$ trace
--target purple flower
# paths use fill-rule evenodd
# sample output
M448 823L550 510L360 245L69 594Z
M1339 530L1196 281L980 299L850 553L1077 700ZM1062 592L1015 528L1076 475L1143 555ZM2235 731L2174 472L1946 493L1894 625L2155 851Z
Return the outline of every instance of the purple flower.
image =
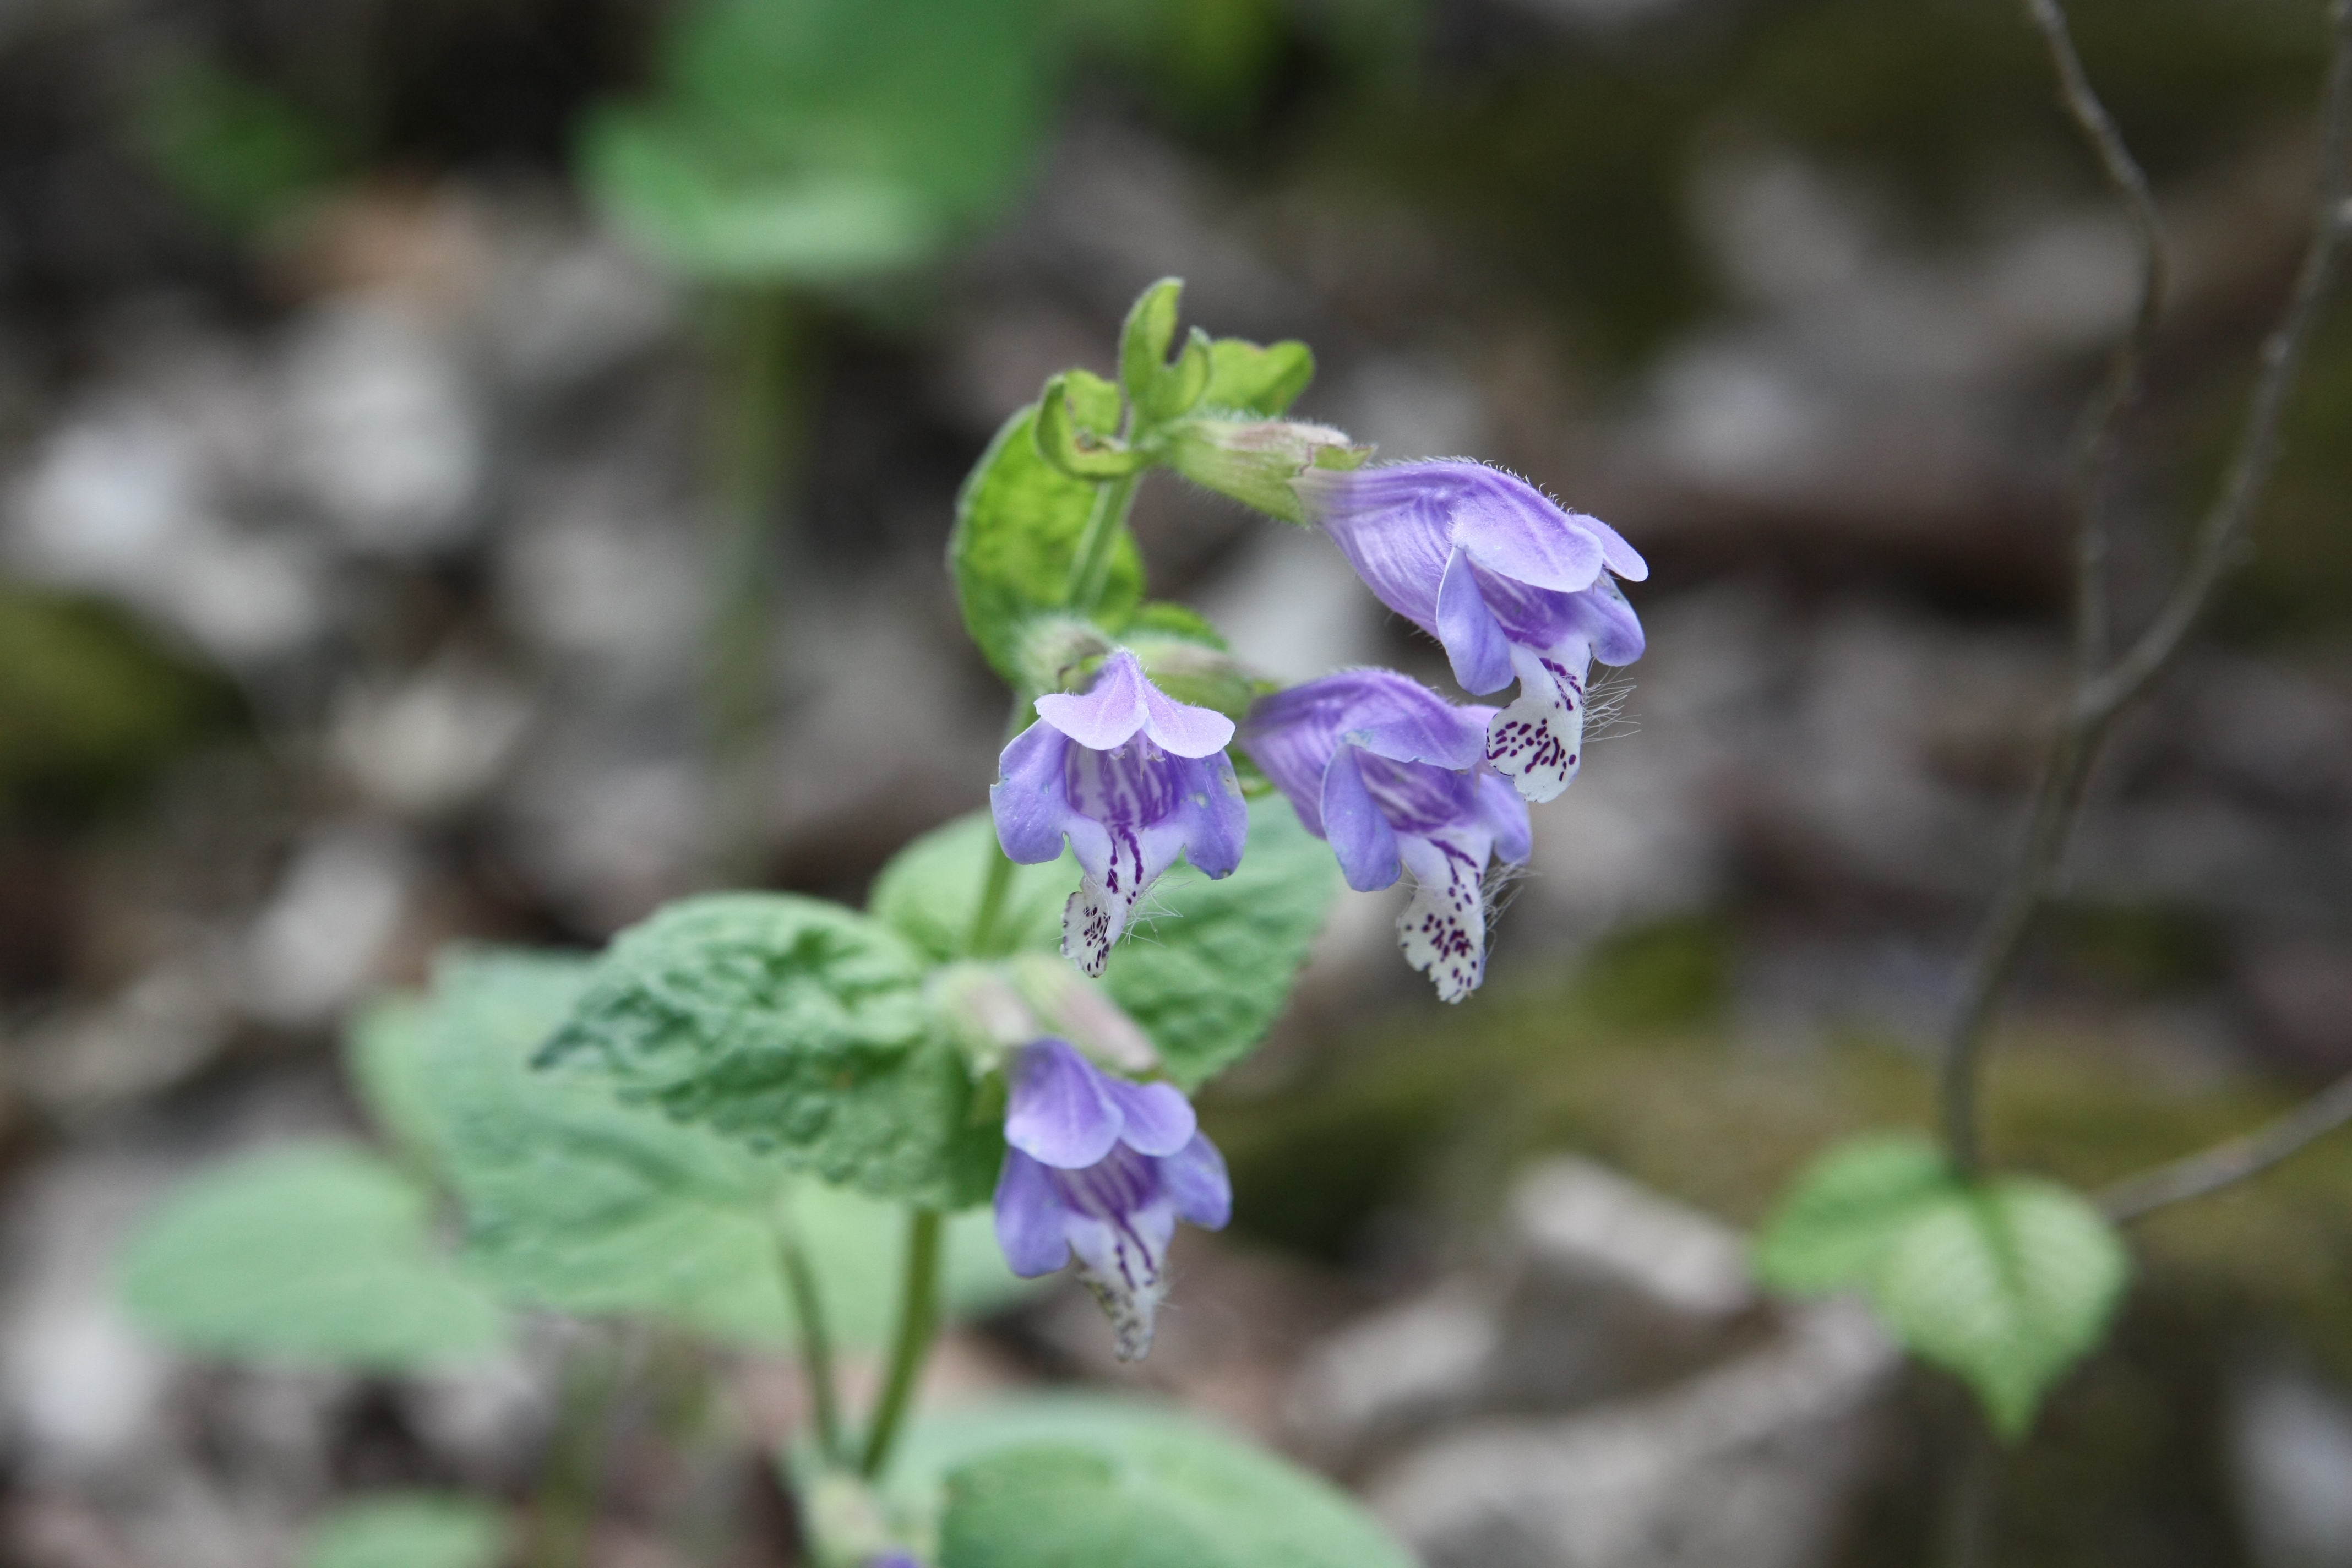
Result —
M1481 984L1487 916L1483 880L1491 857L1524 862L1531 848L1528 807L1509 784L1484 766L1496 709L1454 705L1396 671L1367 668L1344 671L1261 699L1242 727L1243 746L1292 803L1305 826L1330 843L1349 884L1360 891L1386 888L1409 868L1418 887L1399 924L1400 943L1412 967L1429 973L1442 1000L1456 1003Z
M1118 1358L1133 1361L1148 1352L1164 1286L1163 1263L1178 1220L1221 1229L1231 1216L1231 1187L1223 1158L1198 1128L1193 1110L1181 1092L1167 1083L1139 1084L1105 1074L1066 1041L1047 1037L1025 1047L1013 1061L1005 1131L1008 1147L994 1199L996 1232L1005 1258L1015 1274L1031 1279L1060 1269L1075 1253L1080 1276L1111 1319Z
M1098 976L1144 892L1183 853L1210 878L1223 878L1239 864L1247 833L1247 809L1224 748L1234 731L1231 721L1213 710L1175 702L1150 683L1132 653L1113 652L1085 695L1050 694L1035 700L1040 719L1005 747L990 802L1005 855L1019 864L1038 864L1059 857L1066 837L1085 875L1065 910L1062 952L1089 975Z
M1529 801L1551 800L1569 786L1580 764L1590 664L1630 664L1644 650L1641 626L1610 574L1638 582L1647 576L1646 563L1612 529L1593 516L1565 511L1524 480L1473 461L1444 459L1340 471L1311 468L1294 482L1309 516L1326 530L1379 599L1442 642L1463 689L1476 695L1497 691L1517 679L1520 696L1490 721L1484 755Z

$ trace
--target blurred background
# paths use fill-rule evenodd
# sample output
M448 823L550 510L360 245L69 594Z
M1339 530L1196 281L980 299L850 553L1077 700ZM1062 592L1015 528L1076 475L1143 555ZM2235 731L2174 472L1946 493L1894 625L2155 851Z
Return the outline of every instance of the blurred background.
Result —
M588 947L681 892L736 881L852 900L905 838L983 801L1003 697L962 636L941 559L958 482L1002 419L1066 365L1106 370L1127 302L1167 273L1212 332L1309 341L1322 368L1300 408L1401 457L1467 454L1506 464L1611 521L1648 555L1648 658L1606 684L1616 712L1571 794L1543 811L1478 998L1444 1010L1393 951L1394 895L1347 895L1276 1041L1206 1102L1240 1197L1228 1236L1188 1238L1160 1350L1124 1373L1084 1294L1057 1294L951 1338L938 1391L1097 1379L1172 1393L1346 1479L1434 1564L1768 1568L1923 1563L1943 1540L1965 1400L1838 1312L1772 1310L1746 1285L1741 1235L1813 1150L1851 1129L1926 1122L1926 1051L2007 847L2064 670L2063 464L2077 410L2131 304L2134 253L2015 6L1990 0L5 0L0 28L0 1561L41 1568L273 1564L335 1496L404 1481L528 1494L561 1393L546 1356L426 1380L220 1367L173 1358L121 1317L111 1281L121 1239L175 1180L229 1152L358 1123L334 1051L348 1012L459 938ZM2289 418L2286 463L2216 616L2112 751L2061 910L2037 942L1991 1081L1999 1160L2096 1184L2249 1124L2352 1067L2352 311L2333 310ZM1991 1476L1994 1560L2015 1564L2352 1564L2352 1142L2140 1227L2144 1268L2118 1335ZM2319 0L2077 0L2087 65L2156 181L2178 254L2170 313L2117 486L2120 615L2151 607L2214 478L2306 227L2324 29ZM1155 479L1137 511L1156 593L1201 605L1265 671L1290 680L1373 659L1444 682L1443 658L1367 595L1325 542ZM610 1439L591 1561L618 1566L792 1562L789 1510L751 1447L683 1458L651 1420ZM747 1363L725 1373L752 1435L792 1376Z

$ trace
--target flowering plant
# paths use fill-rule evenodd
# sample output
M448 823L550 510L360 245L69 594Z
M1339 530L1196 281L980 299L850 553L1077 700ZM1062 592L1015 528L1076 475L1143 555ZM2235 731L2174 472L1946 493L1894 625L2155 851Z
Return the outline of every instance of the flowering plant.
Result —
M398 1369L496 1348L525 1310L655 1319L723 1342L797 1345L812 1426L789 1458L814 1555L823 1564L961 1563L1034 1554L1063 1530L1093 1539L1129 1514L1181 1532L1213 1517L1224 1562L1380 1568L1403 1560L1351 1504L1276 1460L1159 1412L1025 1408L951 1429L931 1421L900 1458L918 1375L939 1323L1069 1268L1101 1304L1119 1358L1150 1352L1178 1225L1223 1227L1234 1194L1189 1096L1256 1047L1281 1009L1341 880L1364 891L1414 881L1397 931L1404 960L1457 1003L1485 978L1491 868L1529 858L1529 804L1558 796L1580 766L1590 666L1639 656L1641 626L1613 582L1646 570L1615 532L1499 471L1465 461L1378 466L1339 430L1286 417L1314 367L1305 345L1176 335L1178 282L1148 289L1125 322L1117 382L1070 370L1008 421L963 486L949 554L967 629L1014 696L989 807L915 841L883 870L866 911L787 893L719 892L682 900L620 934L598 958L470 951L444 958L431 997L379 1009L354 1035L353 1075L405 1166L352 1149L299 1149L233 1167L165 1211L132 1253L126 1289L141 1317L190 1348ZM1148 599L1128 510L1157 467L1290 525L1321 528L1378 596L1439 638L1468 691L1521 687L1508 708L1457 703L1391 669L1347 668L1284 690L1250 670L1196 612ZM881 1350L881 1390L855 1430L835 1385L837 1348ZM230 1236L276 1237L264 1280L219 1285ZM1120 1496L1072 1486L1045 1441L1113 1464ZM441 1257L425 1222L443 1196L463 1215L461 1253Z

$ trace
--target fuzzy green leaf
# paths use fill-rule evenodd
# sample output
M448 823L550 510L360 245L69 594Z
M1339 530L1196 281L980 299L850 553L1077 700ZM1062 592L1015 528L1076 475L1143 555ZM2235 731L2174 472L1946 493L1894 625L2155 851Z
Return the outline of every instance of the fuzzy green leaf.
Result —
M311 1525L299 1551L299 1568L492 1568L501 1555L503 1521L500 1512L489 1503L462 1495L418 1492L381 1495L347 1503Z
M1016 189L1045 113L1049 31L1039 26L1034 0L963 0L949 7L915 0L706 0L679 9L658 54L656 94L639 104L604 106L588 119L580 150L583 182L614 220L676 268L697 277L756 283L832 284L919 262L998 210Z
M871 912L934 962L948 963L966 955L985 879L1000 856L990 815L984 810L963 816L911 841L893 858L877 877L869 901ZM1063 908L1080 878L1076 860L1066 850L1057 862L1012 868L1010 889L996 918L997 946L1006 951L1032 948L1051 951L1059 945Z
M1139 910L1135 929L1113 952L1103 979L1111 995L1155 1042L1171 1076L1189 1091L1254 1051L1279 1015L1339 889L1338 867L1327 845L1308 834L1284 800L1270 797L1251 802L1248 846L1241 865L1229 878L1213 881L1185 863L1163 876Z
M1879 1311L1898 1337L1916 1355L1960 1375L1975 1391L1998 1432L2012 1442L2024 1437L2047 1391L2082 1358L2099 1347L2129 1279L2129 1255L2111 1226L2083 1197L2052 1183L2006 1176L1961 1192L1913 1216L1879 1267L1873 1294Z
M1948 1199L1956 1188L1949 1168L1938 1151L1925 1140L1906 1134L1866 1136L1841 1145L1821 1157L1790 1184L1757 1241L1758 1275L1770 1288L1796 1294L1814 1294L1865 1286L1908 1222L1924 1210Z
M784 894L733 893L683 900L618 936L598 962L586 989L541 1060L599 1068L626 1098L653 1102L680 1120L707 1124L819 1179L896 1201L950 1210L985 1200L1003 1154L1000 1128L974 1119L974 1085L924 994L919 955L882 922L822 900Z
M1306 343L1291 339L1263 346L1240 339L1216 339L1212 345L1212 373L1201 403L1202 406L1272 417L1283 415L1312 381L1316 367L1313 353Z
M172 1194L133 1237L120 1266L121 1296L134 1320L163 1341L191 1353L382 1371L404 1371L477 1358L500 1348L506 1329L500 1310L433 1249L429 1230L431 1196L403 1173L352 1144L314 1143L271 1150L205 1173Z
M833 1336L850 1346L879 1346L888 1334L904 1223L891 1205L789 1174L782 1163L710 1129L675 1121L654 1107L624 1103L601 1072L530 1068L532 1053L566 1017L593 971L588 960L566 955L475 950L443 959L433 1000L371 1008L351 1045L373 1110L404 1116L466 1213L468 1269L514 1300L571 1312L645 1314L730 1342L773 1345L795 1331L779 1271L778 1226L791 1225L814 1265ZM946 1292L950 1312L962 1315L992 1310L1022 1288L1002 1263L986 1215L971 1214L950 1225Z
M2033 1178L2003 1176L1971 1184L1958 1180L1937 1149L1914 1135L1872 1135L1832 1150L1794 1183L1758 1242L1759 1274L1770 1287L1803 1295L1852 1288L1865 1291L1887 1329L1915 1355L1959 1375L1976 1392L1995 1428L2012 1441L2025 1435L2048 1388L2100 1343L2129 1276L2129 1257L2112 1227L2089 1203L2063 1187Z
M1106 990L1153 1041L1171 1079L1191 1090L1250 1053L1277 1017L1338 890L1338 871L1328 847L1307 833L1286 803L1271 797L1251 803L1248 848L1234 874L1213 881L1184 863L1165 874L1140 908L1134 931L1114 950L1103 980ZM961 953L995 850L990 817L981 811L919 838L885 869L874 893L874 913L942 961ZM1007 948L1059 949L1063 905L1077 887L1080 871L1067 852L1056 863L1015 868L1013 889L999 918Z
M1029 681L1022 660L1024 624L1033 616L1067 610L1076 551L1104 487L1066 474L1040 455L1034 434L1037 407L1034 405L1016 413L999 432L961 489L948 552L967 629L994 668L1019 690ZM1118 626L1132 614L1143 595L1143 566L1132 537L1123 532L1112 547L1105 592L1095 610L1106 626Z
M1412 1561L1371 1517L1331 1483L1215 1426L1139 1401L1046 1397L1016 1402L925 1423L911 1432L887 1490L903 1510L937 1518L941 1568L1407 1568Z

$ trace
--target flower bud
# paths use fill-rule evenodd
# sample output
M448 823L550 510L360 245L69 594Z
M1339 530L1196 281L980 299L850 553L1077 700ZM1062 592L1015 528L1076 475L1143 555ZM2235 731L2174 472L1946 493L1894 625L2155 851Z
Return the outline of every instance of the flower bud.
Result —
M1372 446L1354 443L1344 432L1329 426L1291 420L1246 421L1202 417L1183 422L1168 433L1165 457L1176 470L1192 481L1284 521L1303 524L1308 520L1292 482L1310 468L1352 470L1370 458Z

